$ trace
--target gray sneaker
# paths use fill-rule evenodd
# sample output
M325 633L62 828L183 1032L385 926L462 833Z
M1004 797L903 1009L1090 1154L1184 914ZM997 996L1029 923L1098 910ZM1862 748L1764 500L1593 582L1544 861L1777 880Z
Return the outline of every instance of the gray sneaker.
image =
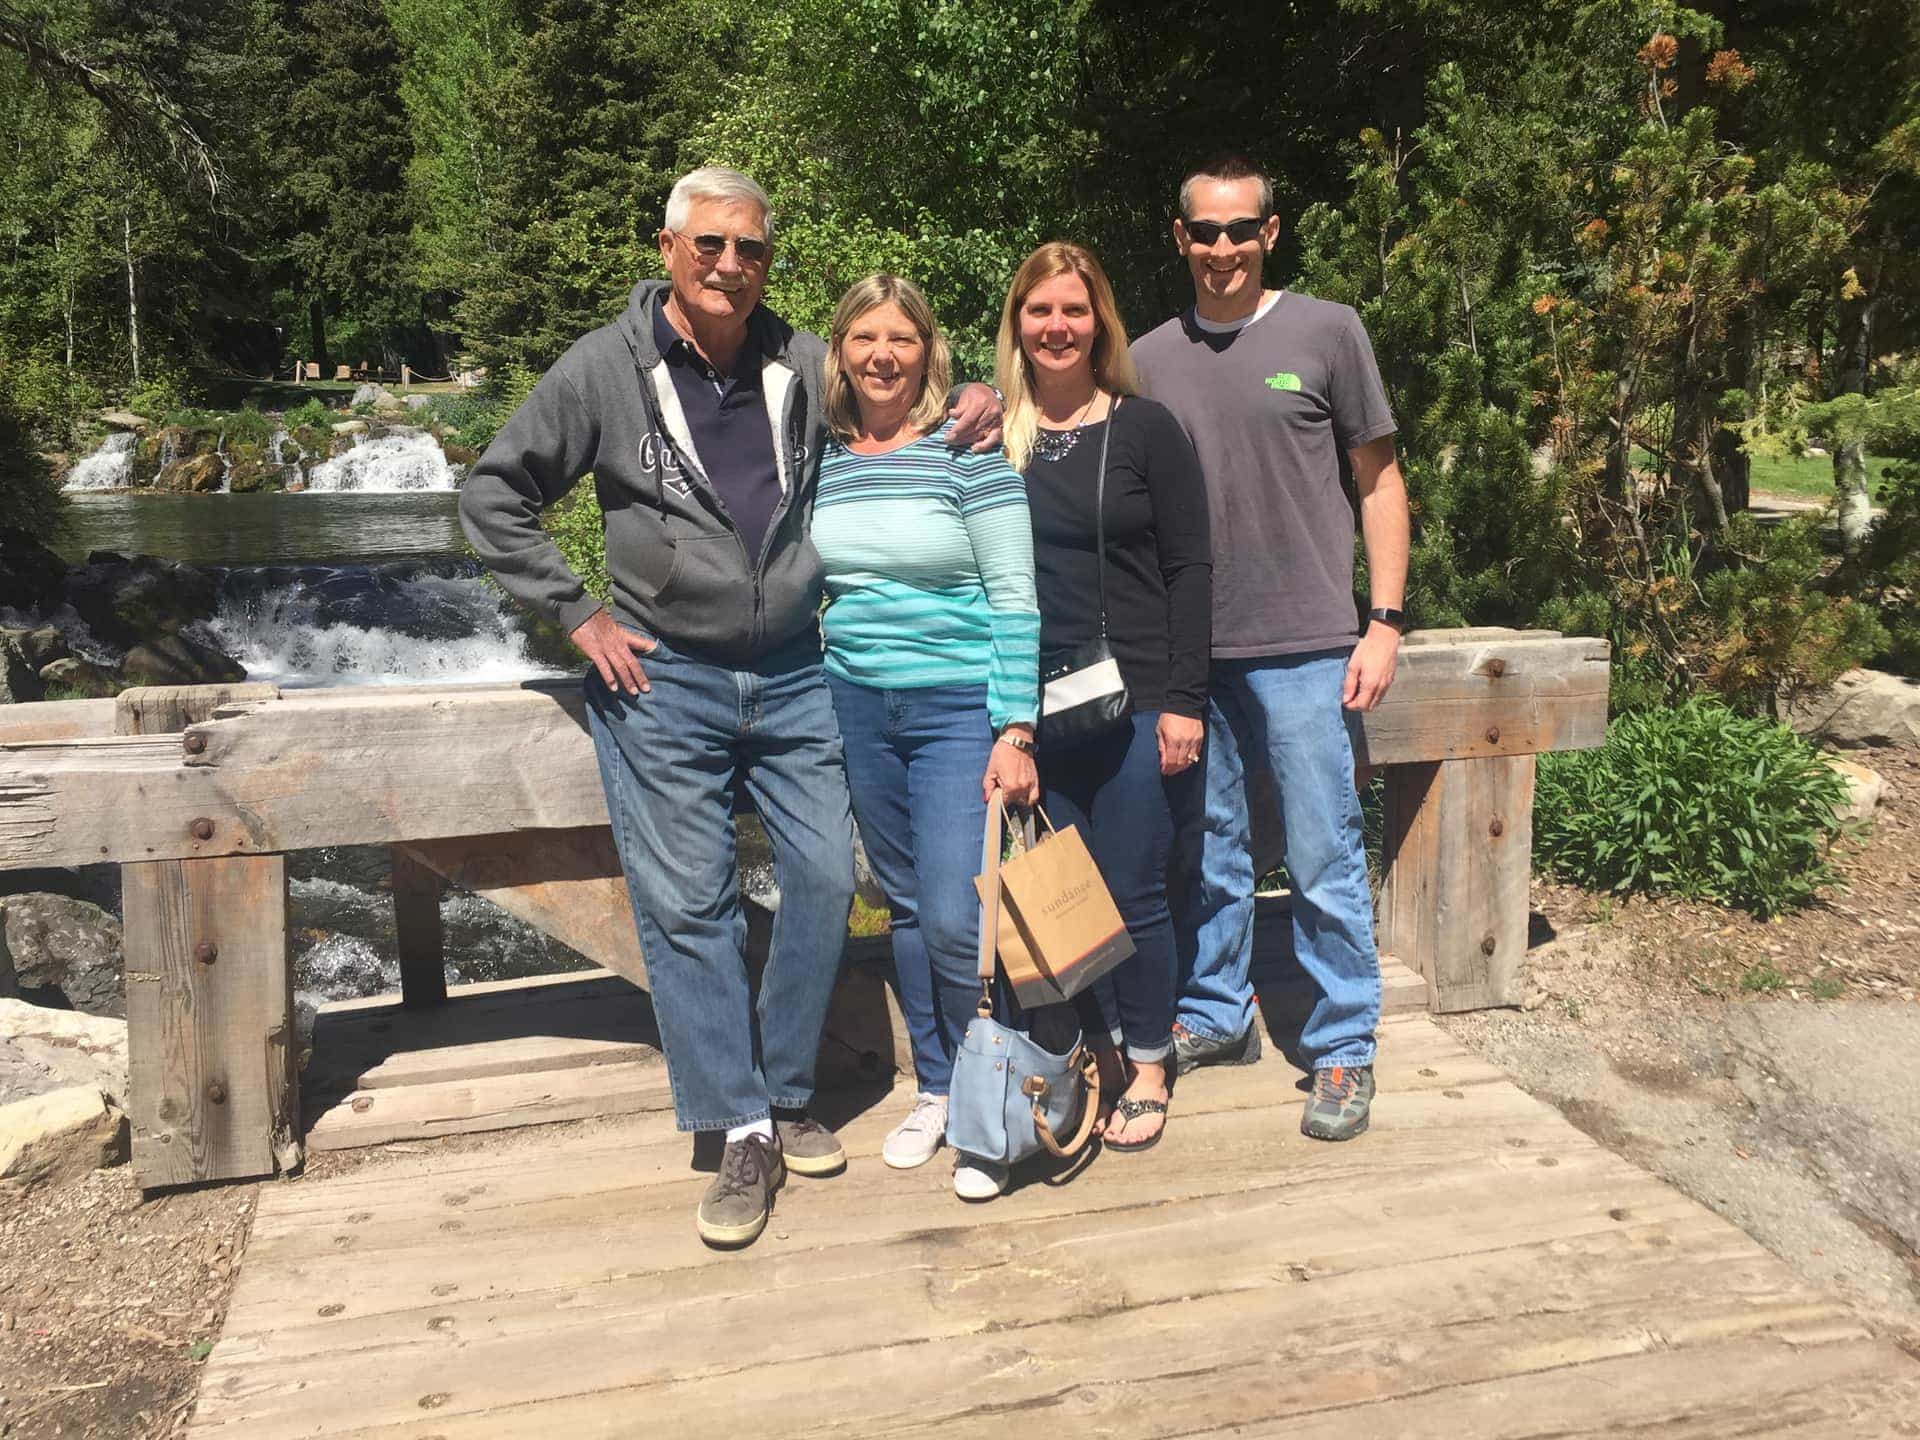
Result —
M1341 1141L1355 1138L1368 1128L1370 1103L1376 1091L1371 1064L1362 1066L1332 1066L1314 1070L1312 1093L1304 1109L1301 1127L1303 1134L1320 1140Z
M1176 1073L1184 1075L1201 1066L1218 1065L1249 1065L1259 1061L1262 1052L1259 1017L1257 1013L1244 1035L1224 1040L1198 1034L1176 1023L1173 1027Z
M785 1180L785 1168L777 1142L756 1133L726 1144L720 1171L700 1203L696 1219L699 1234L708 1244L721 1247L744 1246L757 1238L765 1226L778 1189Z
M792 1173L809 1177L817 1177L838 1173L846 1167L846 1152L834 1132L801 1111L775 1115L775 1128L785 1168Z

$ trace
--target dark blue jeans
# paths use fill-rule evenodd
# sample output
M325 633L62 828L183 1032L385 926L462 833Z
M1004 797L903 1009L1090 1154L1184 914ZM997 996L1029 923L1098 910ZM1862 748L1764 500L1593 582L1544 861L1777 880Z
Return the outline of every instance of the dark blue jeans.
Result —
M852 802L870 866L890 900L892 945L902 1007L911 1039L919 1090L944 1097L950 1090L953 1062L980 995L977 965L980 905L972 880L978 874L985 817L982 781L994 741L986 704L986 685L881 690L828 677L843 737Z
M632 697L609 691L591 670L585 682L587 708L614 835L625 873L681 1130L719 1130L766 1118L772 1108L803 1108L811 1099L816 1055L844 949L853 885L852 831L841 746L816 642L801 642L744 669L680 655L664 644L642 660L652 691ZM735 779L747 788L771 842L780 897L756 1012L745 962L746 926L740 900L733 801Z
M1110 735L1072 746L1042 748L1039 767L1047 816L1056 827L1077 826L1128 928L1136 952L1087 992L1094 1000L1078 1007L1089 1031L1108 1031L1116 1017L1128 1058L1139 1062L1163 1061L1171 1052L1176 988L1176 950L1167 892L1168 858L1177 824L1200 804L1195 769L1168 778L1160 775L1157 742L1158 712L1141 712Z

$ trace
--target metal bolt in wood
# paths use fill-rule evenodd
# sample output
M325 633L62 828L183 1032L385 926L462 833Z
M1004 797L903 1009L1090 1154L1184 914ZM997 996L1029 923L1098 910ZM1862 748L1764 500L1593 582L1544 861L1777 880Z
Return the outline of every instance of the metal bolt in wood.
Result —
M198 817L191 822L189 829L193 838L199 841L209 841L214 835L214 823L207 817Z
M227 1096L226 1088L222 1082L214 1081L207 1088L206 1095L213 1104L221 1104L225 1103Z
M1480 947L1483 955L1490 956L1494 954L1496 947L1496 940L1494 935L1490 933L1483 938Z
M211 940L202 940L196 945L195 952L196 959L203 965L212 965L218 959L218 946Z
M202 754L206 748L206 738L204 734L190 731L184 738L183 747L188 754L197 755Z
M1495 837L1501 836L1504 832L1504 820L1497 816L1491 819L1489 827L1490 834Z
M1496 727L1490 727L1486 733L1486 739L1488 744L1498 744L1500 739L1500 730Z

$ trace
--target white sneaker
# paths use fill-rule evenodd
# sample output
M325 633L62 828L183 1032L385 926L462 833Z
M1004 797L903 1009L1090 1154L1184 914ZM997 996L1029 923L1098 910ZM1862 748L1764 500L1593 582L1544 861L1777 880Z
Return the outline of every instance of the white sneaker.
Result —
M1006 1190L1010 1173L1006 1166L961 1152L956 1154L953 1175L955 1193L959 1198L969 1201L984 1201L997 1197Z
M910 1113L886 1138L883 1144L882 1157L887 1166L898 1169L910 1169L928 1163L944 1141L948 1102L948 1097L919 1092Z

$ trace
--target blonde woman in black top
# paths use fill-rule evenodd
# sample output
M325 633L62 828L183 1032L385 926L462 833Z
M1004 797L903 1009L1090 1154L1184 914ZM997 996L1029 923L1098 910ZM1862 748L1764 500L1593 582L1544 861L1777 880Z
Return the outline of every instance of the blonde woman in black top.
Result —
M1137 952L1093 992L1103 1009L1117 1015L1127 1060L1125 1089L1103 1131L1106 1147L1127 1152L1156 1144L1164 1128L1172 1062L1176 959L1167 896L1167 862L1177 821L1200 805L1197 767L1205 735L1211 604L1211 559L1205 491L1192 444L1170 412L1138 393L1126 337L1107 278L1091 251L1059 241L1039 247L1019 268L1005 302L998 336L996 378L1004 394L1007 459L1025 476L1033 525L1042 666L1099 635L1104 571L1107 640L1132 699L1132 717L1096 737L1069 744L1049 744L1043 716L1038 759L1044 806L1054 825L1078 824L1129 928ZM1104 453L1104 554L1097 543L1095 504Z

